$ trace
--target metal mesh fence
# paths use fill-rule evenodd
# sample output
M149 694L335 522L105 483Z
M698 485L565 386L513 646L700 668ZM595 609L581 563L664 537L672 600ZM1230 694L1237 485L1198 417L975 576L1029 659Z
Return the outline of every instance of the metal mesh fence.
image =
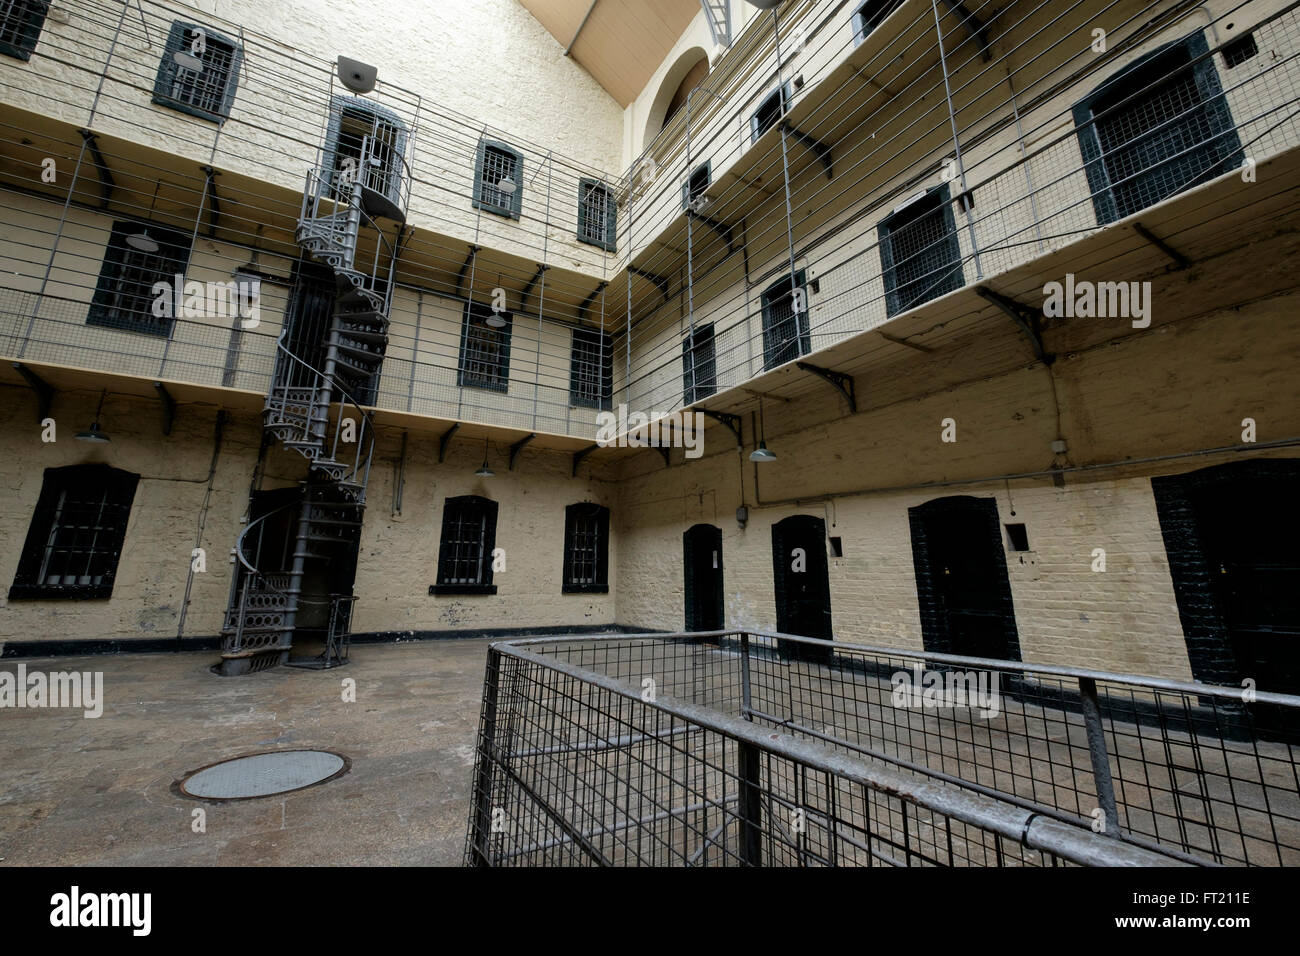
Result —
M1211 795L1208 815L1169 797L1166 781L1186 771L1177 727L1125 709L1125 701L1169 696L1153 682L1123 678L1127 691L1096 692L1093 677L1077 678L1078 703L1064 693L1069 679L1004 663L993 715L979 716L998 680L989 662L856 648L773 635L719 634L520 640L492 646L489 653L466 860L479 865L848 865L953 866L1134 865L1213 862L1285 862L1294 851L1294 788L1280 778L1280 751L1270 752L1271 767L1256 774L1238 761L1202 762L1202 784ZM970 700L948 711L898 701L890 674L908 673L918 665L948 675L960 664L981 666ZM1215 792L1227 785L1247 804L1252 783L1270 805L1272 839L1235 820L1216 812ZM1247 746L1262 762L1271 744L1216 738L1221 753ZM1213 750L1201 727L1197 750ZM1190 727L1202 718L1183 712Z

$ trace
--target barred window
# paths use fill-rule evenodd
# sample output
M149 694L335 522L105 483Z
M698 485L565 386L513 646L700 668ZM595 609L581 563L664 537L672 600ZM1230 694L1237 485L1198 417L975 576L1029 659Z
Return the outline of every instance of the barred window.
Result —
M562 589L563 593L608 593L608 557L609 509L593 503L582 503L568 506L566 510L564 563Z
M139 476L100 464L46 469L40 495L8 598L110 598Z
M97 284L87 316L86 324L167 337L171 335L174 320L169 302L165 315L155 315L154 283L165 282L170 289L176 284L176 275L183 275L187 267L191 237L187 234L150 224L143 225L128 221L118 221L113 225Z
M1200 32L1155 51L1118 73L1073 109L1076 126L1098 223L1102 225L1116 221L1240 166L1244 157L1205 37Z
M853 17L853 24L855 32L855 45L860 44L896 10L901 6L903 0L869 0L858 8Z
M407 134L405 125L396 114L361 98L333 97L326 140L323 167L334 189L334 196L345 201L350 194L349 173L365 187L399 205L402 199L403 159L406 150Z
M886 296L886 311L889 316L901 313L963 286L964 280L960 249L947 184L934 188L896 211L879 225L879 245Z
M218 122L229 116L238 83L238 74L242 59L242 48L233 40L199 25L175 21L172 25L156 78L153 102L180 110L202 118Z
M716 372L715 335L714 324L696 326L693 333L688 333L682 344L684 403L689 405L715 393L717 389Z
M29 60L37 45L49 7L49 0L0 0L0 53L25 61Z
M579 197L577 237L580 241L600 247L610 252L616 251L617 207L612 194L606 185L596 180L582 179L579 183Z
M570 402L571 406L602 409L610 409L612 401L613 358L610 337L599 330L587 329L574 329L572 341L570 391Z
M762 307L764 350L764 369L771 369L811 352L807 294L804 271L800 270L794 277L793 288L790 276L785 277L769 286L762 296Z
M493 585L492 554L494 549L498 507L497 502L478 496L461 496L445 500L438 568L437 584L430 587L430 594L496 594L497 588Z
M711 162L705 162L693 170L686 181L682 186L682 208L686 209L699 197L704 194L711 182Z
M481 141L478 146L473 204L477 208L516 219L520 218L522 205L523 175L522 154L507 145L488 141Z
M751 142L755 142L768 130L775 126L788 109L791 96L790 86L788 83L775 90L763 99L751 118Z
M1230 70L1255 57L1258 53L1258 48L1253 31L1224 45L1222 51L1225 64Z
M489 306L481 303L466 303L464 315L458 382L460 386L490 389L504 392L508 391L512 315L506 312L495 313ZM487 323L496 316L505 323L496 329Z

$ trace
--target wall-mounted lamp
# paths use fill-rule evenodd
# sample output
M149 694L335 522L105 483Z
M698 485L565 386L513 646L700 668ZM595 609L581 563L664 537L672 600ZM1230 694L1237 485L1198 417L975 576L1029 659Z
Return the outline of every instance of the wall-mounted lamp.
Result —
M126 236L125 242L134 249L148 253L154 253L158 252L160 247L156 240L149 236L146 228L140 232Z
M760 441L758 447L753 451L749 457L750 462L760 463L769 462L777 460L776 454L766 448L765 439L765 423L762 408L762 401L760 395L759 400L759 415Z
M185 69L190 71L202 73L204 69L203 61L197 56L191 53L183 51L177 51L173 53L173 59L176 64Z
M101 393L101 398L93 421L88 430L76 433L74 439L94 443L108 443L112 440L101 430L100 419L102 408L106 394L106 390Z
M482 466L474 473L477 478L488 478L495 477L495 473L490 468L488 464L488 450L489 440L485 436L485 456Z

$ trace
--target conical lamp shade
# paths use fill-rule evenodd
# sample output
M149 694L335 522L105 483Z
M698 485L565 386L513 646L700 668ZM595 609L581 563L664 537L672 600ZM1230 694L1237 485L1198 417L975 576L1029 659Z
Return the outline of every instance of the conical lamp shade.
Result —
M100 425L98 421L91 423L89 431L78 432L74 437L78 440L95 443L108 443L112 440L101 431Z

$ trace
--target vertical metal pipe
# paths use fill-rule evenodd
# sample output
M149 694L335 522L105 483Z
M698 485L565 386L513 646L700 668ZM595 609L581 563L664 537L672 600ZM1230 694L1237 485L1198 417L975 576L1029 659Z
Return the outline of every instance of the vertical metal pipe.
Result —
M546 208L543 233L542 268L539 290L537 324L535 346L534 393L533 401L532 424L533 429L537 429L538 411L538 404L540 392L541 366L541 344L546 278L550 223L550 218L553 178L553 168L552 153L548 151L546 162L548 178Z
M936 36L939 52L955 153L955 161L958 169L963 197L969 193L953 105L951 87L942 35L941 22L936 0L932 0L932 8L936 30ZM983 275L979 247L974 228L973 206L964 198L962 202L966 216L975 267L978 279L982 279Z
M411 412L413 408L413 396L415 379L418 362L420 335L422 319L423 292L417 290L417 320L413 338L413 353L411 359L411 367L408 386L408 394L407 411Z
M687 403L694 400L696 389L694 341L695 336L693 286L693 199L691 185L693 160L692 151L691 128L693 97L696 90L692 89L687 95L685 129L686 157L686 199L687 253L686 262L688 298L687 305L688 340L688 358L687 365L690 371L690 392L685 398Z
M1006 67L1007 77L1007 83L1014 115L1021 158L1023 165L1039 252L1044 252L1044 247L1041 223L1034 183L1030 169L1022 122L1016 98L1016 93L1012 79L1012 72L1009 65Z
M739 811L741 828L740 855L743 865L758 867L762 865L762 814L761 753L754 744L737 740L739 788Z
M485 687L476 765L475 780L473 828L470 841L474 851L472 861L477 866L489 866L489 856L492 820L492 809L491 804L498 693L500 678L501 653L496 649L489 646L485 676Z
M781 117L778 122L781 149L790 275L792 312L795 322L795 336L797 346L802 344L802 329L800 323L800 312L806 311L806 303L802 303L796 280L795 254L793 240L793 215L786 132L786 123L784 117L788 106L785 100L779 26L779 13L777 8L773 8L774 43L777 65L778 98L781 110Z
M121 34L129 5L124 5L100 75L96 92L87 119L82 142L57 229L52 244L47 264L22 343L18 352L19 359L25 356L48 284L71 204L89 142L89 137L110 64Z
M1100 710L1096 682L1091 678L1080 678L1078 682L1093 774L1098 801L1106 819L1106 835L1118 839L1120 832L1119 817Z

